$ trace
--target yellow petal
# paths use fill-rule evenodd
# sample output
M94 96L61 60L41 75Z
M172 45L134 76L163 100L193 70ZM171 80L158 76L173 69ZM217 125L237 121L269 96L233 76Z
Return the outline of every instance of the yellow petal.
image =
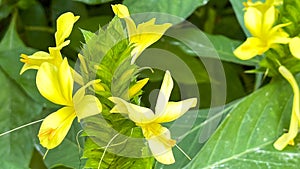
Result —
M249 30L253 37L254 36L259 37L261 36L261 32L262 24L263 14L257 9L253 7L249 7L245 13L244 18L245 25L248 30Z
M168 102L166 109L163 113L159 114L156 114L157 118L156 118L155 122L158 123L170 122L177 119L183 115L185 113L191 108L196 106L197 103L197 99L195 98L192 98L177 102Z
M109 100L111 100L114 104L115 102L115 107L109 112L114 113L123 113L128 114L129 118L133 121L137 123L143 124L150 123L154 120L155 117L153 112L151 109L139 106L129 103L122 99L117 97L110 97Z
M149 147L155 159L159 162L163 164L173 164L175 161L172 150L172 148L175 144L176 142L170 138L170 133L168 129L164 127L162 127L162 129L158 136L154 136L152 137L147 139L148 143L149 143Z
M70 70L70 68L66 59L64 59L64 60L59 68L52 64L47 62L43 63L37 73L36 80L37 87L42 96L54 103L62 105L67 105L72 106L73 104L72 99L73 79Z
M298 132L298 127L300 119L300 115L299 111L300 107L299 104L300 99L299 92L299 88L295 79L291 72L286 68L284 66L280 66L279 69L278 69L281 74L289 83L292 87L294 95L293 100L293 105L292 112L289 129L288 133L283 134L274 144L274 147L279 150L281 150L285 148L288 144L293 144L294 142L294 138L297 136Z
M144 78L144 79L137 81L135 85L134 83L134 85L130 87L129 92L129 98L131 98L135 96L147 83L149 80L149 78Z
M147 22L139 24L137 27L136 32L132 32L129 34L130 42L136 45L132 52L133 57L132 62L133 63L134 63L138 56L148 47L155 42L160 39L167 29L171 27L173 25L169 23L158 25L155 24L155 17Z
M60 46L65 40L65 39L69 37L73 28L74 23L79 19L79 16L74 16L74 14L70 12L69 12L62 14L57 20L57 30L55 34L56 46Z
M293 108L292 110L294 114L295 114L299 121L300 121L300 97L299 88L297 82L294 77L292 73L285 67L284 66L280 66L278 70L279 70L280 74L288 81L291 86L293 90L294 97L293 98Z
M167 70L164 76L164 78L159 92L155 108L155 113L157 114L161 114L159 113L164 112L166 107L169 100L170 95L173 88L173 81L169 71Z
M91 85L92 85L101 81L99 80L95 80L91 81L84 86L79 89L78 90L74 95L73 98L73 102L75 110L77 116L79 121L84 118L95 115L101 113L102 109L102 105L98 98L92 95L85 95L85 89Z
M48 54L47 52L39 51L37 52L34 53L34 54L30 56L23 54L21 54L21 58L20 61L24 63L25 63L20 72L20 74L24 73L26 70L31 69L38 69L42 63L47 62L51 62L52 59L53 61L53 57Z
M292 38L289 44L289 48L291 52L292 55L298 59L300 59L300 49L299 47L300 43L300 39L299 37L295 37L293 38Z
M269 49L269 46L263 42L258 38L252 37L248 38L247 39L242 45L241 45L236 49L234 50L233 54L239 58L239 59L243 60L247 60L252 58L256 56L256 55L260 55L262 54Z
M67 134L72 124L72 123L76 116L72 107L63 107L57 111L47 116L42 123L39 132L38 136L41 145L48 149L52 149L59 145L63 140Z
M298 132L298 120L295 114L295 113L292 112L292 114L289 128L289 132L284 134L279 138L277 140L273 145L277 150L283 150L288 144L293 145L294 141L294 138L297 136Z
M97 97L96 97L92 95L85 95L81 101L76 104L74 104L75 111L79 121L82 119L98 114L100 114L102 110L102 106L100 102Z
M130 16L128 9L125 5L119 4L115 4L117 5L111 5L112 7L112 9L115 14L116 15L120 18L125 18Z
M53 59L53 61L49 63L51 63L55 65L55 66L59 67L63 60L63 58L61 54L60 49L59 49L55 47L49 47L49 51L50 55Z
M270 6L264 14L264 16L262 20L263 21L262 25L263 23L262 28L263 30L261 31L267 31L265 32L261 32L264 33L268 33L268 32L272 27L275 22L275 16L276 16L275 12L275 8L274 6Z

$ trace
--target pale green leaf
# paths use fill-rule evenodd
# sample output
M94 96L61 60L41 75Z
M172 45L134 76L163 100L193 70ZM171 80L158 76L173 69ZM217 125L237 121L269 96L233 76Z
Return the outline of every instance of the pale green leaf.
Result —
M191 169L208 168L290 168L294 169L298 168L300 161L299 146L289 146L281 152L273 148L273 144L286 128L288 129L291 110L292 99L293 95L290 86L284 80L277 80L248 96L235 107L229 114L214 134L191 162L185 168Z
M0 68L0 83L1 87L0 104L1 107L0 112L0 134L30 122L34 121L36 116L39 115L42 110L42 105L37 104L31 99L27 95L11 78ZM4 135L0 137L0 157L1 168L10 169L29 169L29 165L33 149L33 145L32 141L36 133L35 134L30 126L26 128L20 129L12 133Z
M191 15L197 8L206 4L209 0L184 0L186 1L178 0L138 0L140 1L132 0L124 0L124 5L126 5L131 13L133 14L138 13L143 13L152 12L163 13L176 16L181 18L184 19ZM179 20L178 20L174 22L179 22Z

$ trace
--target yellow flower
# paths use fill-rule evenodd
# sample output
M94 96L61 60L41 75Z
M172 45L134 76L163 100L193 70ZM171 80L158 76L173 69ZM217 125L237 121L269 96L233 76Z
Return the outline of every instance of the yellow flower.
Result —
M136 84L135 84L132 86L130 88L128 92L129 98L133 98L137 93L138 95L139 90L140 92L142 88L146 85L149 80L149 78L144 78L144 79L137 81Z
M300 51L299 47L300 43L300 39L299 37L295 37L291 39L289 43L289 48L292 55L298 59L300 59Z
M293 104L291 118L289 129L288 133L283 134L274 144L274 146L277 150L281 150L285 148L288 144L290 145L294 145L294 140L298 133L300 121L300 110L299 101L300 103L299 89L298 85L294 77L290 71L286 68L284 66L280 66L279 69L278 69L282 76L288 81L291 86L293 90L294 95L293 100Z
M267 51L274 44L286 44L291 40L288 38L288 34L281 30L281 28L288 25L289 23L285 24L281 24L273 26L276 19L276 15L275 8L272 4L271 6L263 6L265 7L269 7L263 10L254 6L247 7L244 17L245 25L253 37L249 37L245 42L234 51L234 54L239 58L243 60L250 59L257 55L260 55Z
M155 22L156 19L154 18L144 23L142 23L137 26L134 22L130 17L129 12L126 6L119 4L117 5L112 5L112 8L115 14L119 17L124 19L126 23L130 43L134 44L134 48L131 54L133 58L132 57L131 63L133 64L140 54L148 47L152 44L154 43L161 38L165 31L173 25L169 23L162 24L160 25L156 25Z
M79 89L72 98L73 86L73 77L70 68L68 64L67 59L64 59L59 67L47 62L42 63L39 69L37 74L36 81L37 87L42 96L50 101L59 105L63 105L64 107L46 117L43 122L40 128L38 136L40 141L41 145L48 149L52 149L59 145L67 134L75 117L77 116L79 121L83 118L97 114L102 111L102 107L100 102L95 96L89 95L85 95L85 89L89 86L99 81L92 81L87 84Z
M281 5L283 4L283 0L266 0L265 3L261 2L262 1L257 1L253 3L252 0L248 0L247 2L243 2L243 6L244 4L246 11L248 7L254 7L258 9L263 12L267 10L270 7L274 5L275 6Z
M79 18L79 16L74 16L74 14L70 12L69 12L62 14L57 20L57 30L55 34L56 46L57 47L49 47L49 53L48 53L41 51L35 52L33 55L29 56L21 53L21 57L20 61L24 63L25 63L20 72L20 74L24 73L26 70L31 69L39 69L40 65L45 62L48 62L53 64L57 66L59 66L63 60L60 51L63 47L67 46L70 42L70 40L65 41L65 40L71 33L74 24Z
M185 113L191 108L196 106L197 102L197 98L192 98L177 102L169 102L169 98L173 87L173 82L169 71L166 71L159 94L157 100L155 108L155 114L151 109L139 106L129 103L122 99L117 97L111 97L109 98L115 105L111 111L111 113L123 113L128 114L129 118L136 123L136 125L142 128L143 134L149 143L149 147L156 160L164 164L171 164L175 162L175 160L172 151L172 147L176 144L175 140L171 139L170 131L159 123L169 122L173 121L180 117Z

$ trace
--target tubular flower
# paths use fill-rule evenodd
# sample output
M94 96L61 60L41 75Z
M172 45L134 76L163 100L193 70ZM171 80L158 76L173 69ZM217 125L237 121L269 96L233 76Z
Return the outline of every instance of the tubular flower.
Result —
M89 95L85 95L85 89L89 86L99 81L92 81L87 84L79 89L72 98L73 86L73 79L70 68L68 64L67 59L64 59L58 67L48 62L42 63L38 71L36 79L37 88L43 97L56 104L65 106L57 111L47 116L42 123L38 135L41 145L48 149L52 149L59 145L67 134L75 117L77 116L79 120L83 118L97 114L102 111L102 107L100 102L95 96Z
M156 19L154 18L144 23L142 23L137 26L136 25L130 16L129 12L126 6L119 4L115 5L112 5L112 8L115 14L119 17L124 19L126 23L130 43L134 44L134 48L131 54L133 58L132 59L131 63L133 64L140 54L148 47L152 44L154 43L161 38L165 31L173 25L169 23L158 25L155 24Z
M137 126L141 127L143 134L148 142L150 149L156 160L164 164L171 164L175 162L175 160L172 151L172 147L176 144L175 140L171 139L170 131L159 123L169 122L173 121L180 117L185 113L191 108L196 106L197 102L197 98L192 98L177 102L169 102L169 98L173 87L173 82L169 71L166 71L159 94L157 100L155 108L155 114L151 109L143 107L129 103L122 99L117 97L111 97L109 98L115 105L111 111L111 113L123 113L128 114L129 118L136 123Z
M264 6L251 6L247 7L244 17L245 25L253 37L249 37L245 42L234 51L234 54L239 58L243 60L250 59L257 55L261 55L273 46L272 45L277 43L281 44L285 44L289 43L290 39L288 38L288 34L281 30L281 28L288 25L289 23L285 24L281 24L273 26L275 22L276 18L276 13L274 5L266 5Z
M274 146L277 150L281 150L285 148L288 144L290 145L294 145L294 140L297 135L299 129L300 119L300 108L299 104L300 100L299 92L299 88L295 79L291 72L286 68L284 66L280 66L279 69L279 71L284 78L288 81L291 86L293 90L294 95L293 98L293 104L291 117L289 129L288 133L283 134L274 144Z
M20 74L24 73L26 70L31 69L39 69L40 65L44 62L48 62L53 64L57 66L59 66L63 60L60 51L63 47L67 46L70 42L70 40L65 41L65 40L71 33L74 24L79 18L79 16L74 16L74 14L70 12L69 12L62 14L57 20L57 30L55 34L56 47L49 47L49 53L41 51L36 52L32 55L29 56L21 53L21 57L20 61L24 63L25 63L20 72Z

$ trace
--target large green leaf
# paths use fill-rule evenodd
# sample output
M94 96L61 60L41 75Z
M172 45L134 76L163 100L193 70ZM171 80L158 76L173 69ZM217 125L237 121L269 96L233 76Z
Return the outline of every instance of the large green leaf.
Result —
M239 41L230 39L226 37L219 35L215 35L205 34L198 29L194 27L189 27L185 28L176 29L170 29L167 33L167 35L173 37L178 38L171 43L183 49L188 55L197 56L198 53L202 53L200 57L218 59L229 62L245 65L255 65L258 63L258 59L242 60L238 59L233 53L234 49L238 47L242 43Z
M0 104L1 107L0 112L0 116L1 120L0 125L0 133L4 133L4 132L20 126L37 119L34 118L42 111L42 105L36 104L3 70L4 69L0 68L0 83L1 87ZM33 149L32 139L36 133L32 132L32 128L25 128L10 134L5 135L0 137L0 153L1 157L0 161L1 165L1 168L12 169L16 168L21 169L28 169Z
M293 95L290 86L284 80L277 80L248 96L233 109L220 126L215 133L192 161L185 168L193 169L206 168L282 168L290 168L294 169L299 168L300 158L299 147L297 146L291 147L289 146L281 152L273 148L273 143L283 132L283 130L288 128L291 111L292 99Z
M1 41L0 44L0 65L4 72L22 88L28 95L30 97L36 101L39 102L44 103L45 101L41 96L38 91L36 87L35 80L35 71L30 70L22 75L23 76L19 75L20 70L23 65L24 64L20 62L20 54L22 53L29 54L34 52L34 50L30 48L27 48L19 37L19 36L16 30L16 14L14 14L8 30L6 31L5 35Z
M124 4L129 8L129 10L132 14L135 13L142 13L151 12L164 13L172 15L177 16L184 19L186 18L193 13L195 9L206 4L209 0L184 0L186 1L178 0L138 0L140 1L132 0L124 0ZM178 19L177 21L174 22L178 22Z
M190 111L186 114L197 114L196 119L192 128L186 133L180 136L181 140L178 145L187 154L192 158L196 155L210 136L212 135L216 128L224 118L230 110L236 106L239 102L234 102L229 104L224 107L218 107L211 109L205 109L194 111ZM176 148L173 148L173 150L176 161L173 165L164 165L158 162L157 161L155 165L155 169L166 169L181 168L188 164L190 161L185 157L183 153ZM190 124L185 122L184 124L180 126L181 129L188 128ZM190 122L191 122L195 119L191 119ZM175 130L174 133L179 132ZM193 117L194 115L189 116Z

